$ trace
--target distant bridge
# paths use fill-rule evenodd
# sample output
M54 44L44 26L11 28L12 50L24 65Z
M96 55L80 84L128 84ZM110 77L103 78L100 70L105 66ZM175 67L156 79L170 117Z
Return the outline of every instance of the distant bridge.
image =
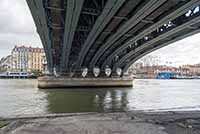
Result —
M123 76L123 73L139 58L153 51L191 35L200 32L200 0L27 0L30 9L43 45L46 55L48 64L48 68L51 74L55 69L58 75L66 75L70 77L102 77Z

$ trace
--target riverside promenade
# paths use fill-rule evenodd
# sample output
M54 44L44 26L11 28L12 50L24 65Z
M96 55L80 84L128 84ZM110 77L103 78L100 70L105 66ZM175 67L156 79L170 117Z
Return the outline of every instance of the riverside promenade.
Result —
M4 121L9 123L9 125L0 129L0 134L199 134L200 130L200 112L162 112L158 113L148 112L149 113L141 112L124 112L120 113L82 113L60 114L41 115L33 116L29 116L7 117L2 117L0 120Z

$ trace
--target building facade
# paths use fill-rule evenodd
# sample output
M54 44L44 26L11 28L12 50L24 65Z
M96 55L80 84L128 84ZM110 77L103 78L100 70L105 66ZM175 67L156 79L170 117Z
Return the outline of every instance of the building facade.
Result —
M41 48L37 48L22 46L15 46L12 51L11 53L12 57L12 67L13 71L22 71L27 72L38 71L42 71L43 69L43 63L46 58L45 59L45 54L43 49Z
M134 64L130 67L129 72L131 74L137 75L140 78L156 78L156 77L158 74L159 73L165 72L177 74L181 76L200 76L200 64L192 65L184 65L177 67L163 65L159 65L145 66L141 63L136 63Z
M34 71L42 71L43 69L43 65L45 58L44 50L40 48L31 48L30 46L29 51L29 55L28 60L29 58L28 66L28 70L29 72Z
M0 72L2 72L11 71L12 69L12 55L8 55L10 56L4 57L0 60Z
M12 69L15 71L28 71L28 67L29 53L29 48L24 46L15 46L12 51L11 53L12 57Z

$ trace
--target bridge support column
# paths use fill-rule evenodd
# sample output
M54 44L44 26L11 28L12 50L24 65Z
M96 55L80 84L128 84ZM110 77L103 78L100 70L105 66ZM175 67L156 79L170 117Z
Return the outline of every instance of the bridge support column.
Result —
M103 77L97 78L79 78L71 77L73 78L63 76L59 77L51 76L45 76L43 77L39 77L38 80L38 87L43 89L54 88L63 88L76 87L80 88L91 87L132 87L133 79L131 78L125 77L113 78L111 77L107 78Z

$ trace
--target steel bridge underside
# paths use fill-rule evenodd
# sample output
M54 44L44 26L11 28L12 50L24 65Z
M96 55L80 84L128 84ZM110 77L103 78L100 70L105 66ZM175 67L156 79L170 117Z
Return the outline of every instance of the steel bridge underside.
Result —
M60 74L67 74L81 72L83 68L87 68L89 72L93 72L93 68L99 68L100 72L99 76L105 76L105 69L109 67L112 71L111 76L116 74L116 70L120 68L125 73L130 65L131 66L136 60L149 53L167 45L197 33L200 31L200 14L199 10L200 0L26 0L29 7L36 25L37 31L40 36L46 54L49 72L55 71Z

